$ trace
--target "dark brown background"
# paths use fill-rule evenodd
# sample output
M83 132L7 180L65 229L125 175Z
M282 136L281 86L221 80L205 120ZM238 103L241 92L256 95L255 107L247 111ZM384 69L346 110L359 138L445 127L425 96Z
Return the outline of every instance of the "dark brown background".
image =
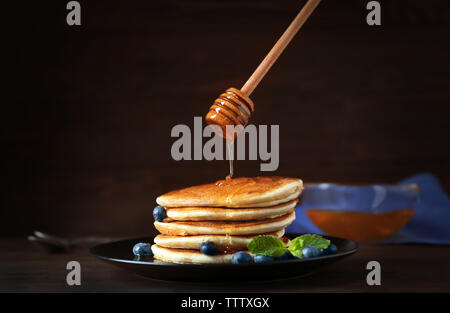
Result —
M82 27L66 26L66 1L40 1L5 8L3 16L7 23L6 45L2 47L5 63L2 126L3 192L0 235L26 235L35 229L71 236L94 234L121 236L153 234L151 211L157 195L178 187L213 181L224 177L228 170L226 161L173 161L170 155L172 126L180 123L192 125L194 116L203 116L217 95L230 86L240 88L306 1L210 1L82 1ZM306 182L330 181L355 183L394 182L415 173L428 171L438 175L446 190L450 191L449 105L450 101L450 6L447 1L382 1L382 27L369 27L365 22L367 1L324 0L298 35L252 95L256 108L252 124L280 124L280 166L275 174L300 177ZM259 175L259 161L236 163L237 176Z

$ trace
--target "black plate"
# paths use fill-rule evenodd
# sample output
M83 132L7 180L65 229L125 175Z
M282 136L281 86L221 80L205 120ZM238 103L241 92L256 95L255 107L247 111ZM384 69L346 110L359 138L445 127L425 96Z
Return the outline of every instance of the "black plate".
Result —
M132 250L135 243L142 242L153 243L153 237L147 237L124 240L98 245L90 250L91 254L103 260L118 266L124 269L149 278L164 280L191 281L215 281L220 280L224 281L237 280L269 280L290 278L308 275L338 260L355 253L358 249L358 244L350 240L329 236L324 236L337 246L338 250L337 254L307 259L299 259L284 261L275 261L270 263L232 264L177 264L161 262L150 257L139 259L133 255ZM293 239L301 234L287 234L286 237Z

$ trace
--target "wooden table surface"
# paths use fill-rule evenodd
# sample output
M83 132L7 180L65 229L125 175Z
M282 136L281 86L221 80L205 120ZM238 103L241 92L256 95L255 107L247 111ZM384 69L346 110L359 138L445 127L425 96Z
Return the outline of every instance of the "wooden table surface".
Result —
M280 292L284 293L299 292L450 292L450 246L409 245L376 245L362 244L359 251L355 254L330 266L322 271L308 277L272 282L240 283L225 283L214 281L206 283L174 282L159 281L142 278L99 260L89 254L87 249L83 248L64 254L50 254L23 239L3 239L0 243L0 292L190 292ZM74 259L81 263L81 286L69 287L66 283L66 263ZM366 281L366 264L373 259L381 263L381 286L367 286Z

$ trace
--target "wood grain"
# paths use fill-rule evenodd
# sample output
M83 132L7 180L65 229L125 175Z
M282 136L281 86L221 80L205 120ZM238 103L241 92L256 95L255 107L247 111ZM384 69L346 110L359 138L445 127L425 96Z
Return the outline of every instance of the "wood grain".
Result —
M154 281L142 278L99 260L88 254L87 250L82 249L66 254L48 254L23 240L9 240L1 239L0 244L0 257L2 264L0 275L0 292L169 292L256 292L296 292L412 292L450 292L450 274L448 270L450 259L450 249L445 246L399 245L383 246L363 245L357 253L330 266L322 271L307 277L288 280L252 283L248 282L236 283L213 282L201 283ZM67 274L66 265L69 260L76 260L81 263L82 277L82 286L68 287L65 280ZM381 286L370 286L366 285L367 263L375 259L381 264Z

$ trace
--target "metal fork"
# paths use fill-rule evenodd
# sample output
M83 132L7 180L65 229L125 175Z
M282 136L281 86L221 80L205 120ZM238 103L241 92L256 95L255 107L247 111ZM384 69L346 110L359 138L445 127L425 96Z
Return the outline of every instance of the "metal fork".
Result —
M34 234L27 237L28 240L39 244L48 250L52 252L67 252L72 249L76 247L88 244L102 243L107 242L111 240L110 238L100 237L82 237L73 239L69 239L60 237L53 235L47 234L37 230L32 233Z

